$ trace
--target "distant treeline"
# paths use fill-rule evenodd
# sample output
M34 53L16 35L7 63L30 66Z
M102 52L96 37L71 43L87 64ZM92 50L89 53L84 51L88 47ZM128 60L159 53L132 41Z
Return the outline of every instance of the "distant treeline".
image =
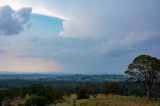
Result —
M45 86L50 85L58 89L60 89L64 91L64 92L71 93L76 93L76 89L75 89L77 85L81 85L88 84L95 85L96 91L98 93L106 93L106 92L110 93L109 89L108 91L106 85L112 83L112 81L104 82L81 82L57 81L38 80L20 80L16 79L12 80L11 79L9 80L1 80L0 83L0 88L3 89L9 88L10 89L17 89L26 88L32 85L39 84L43 85ZM113 83L117 84L116 92L114 92L115 94L126 95L144 96L146 95L146 90L144 86L144 83L136 81L118 81L120 82L115 82ZM156 84L156 82L154 82L152 90L152 97L157 97L157 93L159 88L159 85Z

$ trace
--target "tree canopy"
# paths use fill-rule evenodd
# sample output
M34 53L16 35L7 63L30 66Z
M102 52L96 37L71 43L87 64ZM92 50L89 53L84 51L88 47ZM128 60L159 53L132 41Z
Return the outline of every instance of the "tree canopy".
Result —
M147 91L147 95L148 99L150 98L152 86L155 79L159 79L160 75L160 60L154 57L147 55L141 55L137 57L136 57L131 64L130 63L126 72L125 70L125 73L131 75L132 77L133 78L137 80L142 81L145 83L145 87Z

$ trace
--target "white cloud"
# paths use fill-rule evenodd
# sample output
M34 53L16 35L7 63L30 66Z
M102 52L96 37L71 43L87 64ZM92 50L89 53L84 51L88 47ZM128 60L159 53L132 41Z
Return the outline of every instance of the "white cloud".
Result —
M46 4L47 4L47 1L52 2L51 0L40 1L38 0L1 0L0 2L0 6L8 5L12 7L13 9L17 10L24 7L32 7L33 11L31 12L34 13L44 15L56 17L64 20L67 20L67 17L66 17L61 14L57 13L57 12L56 10L52 10L52 11L49 9L48 8ZM50 3L52 4L52 7L54 7L54 3Z
M157 0L153 1L147 0L140 0L142 1L136 0L132 1L124 0L121 1L117 0L113 1L107 0L99 0L101 1L93 0L60 0L62 1L56 0L47 0L43 1L35 0L1 0L0 5L8 4L12 6L13 8L17 9L19 8L28 6L33 8L33 13L35 13L52 16L60 18L65 20L63 23L64 32L63 30L60 34L60 36L64 37L75 38L93 38L98 37L102 38L111 39L117 37L121 37L125 35L131 31L142 30L155 29L159 24L160 23L154 20L159 20L160 16L158 13L159 13L158 5L159 1Z
M64 21L63 24L64 32L63 30L60 34L60 36L64 37L75 38L91 38L89 37L93 38L105 36L104 32L105 30L105 25L101 24L101 26L100 28L98 24L101 23L100 21L96 20L90 20L90 22L87 22L87 20L75 21L77 20L73 21L75 20L66 20L68 21Z
M151 39L152 38L156 38L156 36L160 36L160 31L147 31L143 32L133 32L129 33L129 35L122 39L117 39L106 42L101 45L101 49L102 53L106 54L116 50L130 50L136 45L142 44L147 41Z
M69 0L64 3L61 2L56 6L52 8L51 5L47 4L49 9L54 11L55 7L59 13L64 15L64 16L68 17L68 20L64 21L63 24L64 31L60 32L60 36L64 37L73 38L98 38L104 38L109 40L115 38L119 38L123 37L128 33L131 31L137 31L137 30L141 31L153 29L155 29L160 26L158 26L159 21L155 21L160 18L160 15L158 15L159 11L157 8L158 8L157 1L152 2L148 0L140 0L142 1L136 0L132 1L124 0L121 1L117 0L113 1L107 0L101 0L99 1L95 0L89 1L91 0L81 0L77 1L73 0Z
M24 25L28 22L30 18L31 12L32 9L30 8L23 8L16 11L12 10L13 9L9 6L2 6L4 7L0 7L0 35L10 35L17 34L21 31L23 30Z

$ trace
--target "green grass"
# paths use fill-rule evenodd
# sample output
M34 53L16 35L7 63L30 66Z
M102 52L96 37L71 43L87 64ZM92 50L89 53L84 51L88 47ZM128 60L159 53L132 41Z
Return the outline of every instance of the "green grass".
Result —
M155 106L159 105L157 103L157 101L153 100L148 100L145 98L137 98L133 96L125 96L113 95L109 95L107 96L99 94L96 98L91 97L90 99L82 100L76 100L76 95L71 95L71 97L69 98L65 98L66 100L66 102L56 104L56 105L53 104L49 106ZM75 104L74 102L75 100Z

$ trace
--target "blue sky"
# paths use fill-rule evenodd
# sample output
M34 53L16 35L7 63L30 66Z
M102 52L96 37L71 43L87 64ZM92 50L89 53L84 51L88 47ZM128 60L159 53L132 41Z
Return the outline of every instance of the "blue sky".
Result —
M148 54L160 58L160 14L159 0L116 0L112 1L108 0L99 0L101 1L93 0L47 0L43 1L35 0L34 1L28 0L1 0L0 3L0 55L1 58L0 63L0 70L4 72L31 73L56 73L79 74L123 74L126 69L128 64L137 56L143 54Z

